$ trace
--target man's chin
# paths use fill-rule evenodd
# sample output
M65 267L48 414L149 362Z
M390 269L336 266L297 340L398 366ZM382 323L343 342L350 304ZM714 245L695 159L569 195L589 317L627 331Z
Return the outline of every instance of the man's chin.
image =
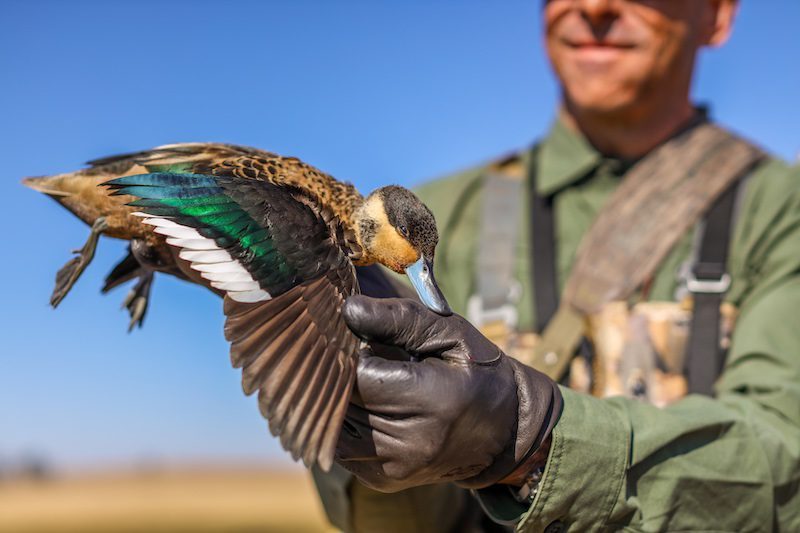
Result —
M608 86L603 87L599 90L594 90L589 86L583 86L574 91L565 90L565 101L569 109L580 114L589 114L597 116L607 116L611 119L615 116L623 116L633 111L638 100L636 95L631 91L618 87L613 90L608 90Z

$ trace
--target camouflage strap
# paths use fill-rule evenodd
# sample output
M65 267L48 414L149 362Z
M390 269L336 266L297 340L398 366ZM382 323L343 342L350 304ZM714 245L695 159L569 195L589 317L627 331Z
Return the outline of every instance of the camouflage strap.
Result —
M717 126L704 122L677 135L653 151L632 168L607 203L582 241L559 307L536 347L533 360L536 367L557 381L564 375L574 352L586 329L586 317L598 312L606 304L615 300L625 300L653 273L682 235L699 220L717 198L764 156L759 149Z

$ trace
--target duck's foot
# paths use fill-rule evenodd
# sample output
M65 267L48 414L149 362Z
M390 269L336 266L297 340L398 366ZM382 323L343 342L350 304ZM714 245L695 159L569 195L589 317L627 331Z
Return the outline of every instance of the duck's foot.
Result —
M150 291L154 277L154 271L144 270L140 275L139 280L127 295L123 304L128 310L130 317L128 332L131 332L135 326L142 327L144 318L148 307Z
M114 266L112 270L107 276L101 291L104 294L117 287L133 279L141 277L143 272L143 267L131 252L131 247L129 243L128 250L128 254Z
M101 234L108 226L105 217L99 217L92 225L88 239L81 249L72 251L78 255L69 260L56 274L55 286L51 295L50 303L53 308L57 307L73 286L82 273L93 259L98 241Z

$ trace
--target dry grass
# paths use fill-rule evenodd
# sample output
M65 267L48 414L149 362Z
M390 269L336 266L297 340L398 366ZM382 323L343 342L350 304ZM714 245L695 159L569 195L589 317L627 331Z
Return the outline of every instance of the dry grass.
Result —
M95 474L40 480L0 481L0 531L31 532L113 531L118 532L150 531L171 532L262 531L289 532L332 531L327 524L309 476L302 473L266 471L247 472L238 469Z

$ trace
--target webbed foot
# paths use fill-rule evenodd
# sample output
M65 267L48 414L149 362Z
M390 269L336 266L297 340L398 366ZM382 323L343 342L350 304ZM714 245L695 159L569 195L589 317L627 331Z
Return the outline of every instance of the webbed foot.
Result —
M144 318L149 304L149 297L154 275L153 271L146 270L139 276L139 280L129 292L124 301L123 306L127 308L130 318L128 332L131 332L135 326L142 327Z
M57 307L74 285L80 276L92 260L95 254L96 248L99 238L102 233L108 226L105 217L99 217L92 225L88 239L81 249L72 251L78 255L69 260L56 274L55 286L51 295L50 303L53 308Z

